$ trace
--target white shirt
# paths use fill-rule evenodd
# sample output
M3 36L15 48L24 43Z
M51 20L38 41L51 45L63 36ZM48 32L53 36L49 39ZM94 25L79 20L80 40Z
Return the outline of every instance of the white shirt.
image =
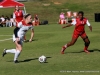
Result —
M5 18L3 17L1 17L2 22L6 21L5 20Z
M10 22L14 22L14 19L12 18L10 18Z
M33 30L31 29L33 29L33 25L26 26L21 23L23 22L19 22L18 25L19 29L20 28L18 32L18 37L23 39L24 36L29 29Z

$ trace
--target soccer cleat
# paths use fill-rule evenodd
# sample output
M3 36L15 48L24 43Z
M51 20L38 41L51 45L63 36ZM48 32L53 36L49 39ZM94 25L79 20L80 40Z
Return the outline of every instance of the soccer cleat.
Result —
M63 46L61 51L61 55L62 53L63 55L66 48Z
M84 51L85 53L89 53L88 48L89 47L84 47Z
M19 61L17 60L15 60L14 63L19 63Z
M88 50L84 50L85 53L89 53L89 51Z
M61 53L62 54L64 54L63 50Z
M6 51L8 49L4 49L2 56L3 57L7 54Z

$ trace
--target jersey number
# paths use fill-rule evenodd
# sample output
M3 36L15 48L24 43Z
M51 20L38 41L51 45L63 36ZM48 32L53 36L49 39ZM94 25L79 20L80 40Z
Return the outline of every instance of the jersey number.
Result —
M81 21L81 24L84 24L84 21Z

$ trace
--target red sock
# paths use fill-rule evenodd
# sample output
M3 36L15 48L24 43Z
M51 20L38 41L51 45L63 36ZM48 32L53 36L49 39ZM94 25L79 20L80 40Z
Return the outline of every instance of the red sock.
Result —
M67 45L63 46L61 51L64 52L67 47Z
M84 50L88 50L88 47L85 46Z

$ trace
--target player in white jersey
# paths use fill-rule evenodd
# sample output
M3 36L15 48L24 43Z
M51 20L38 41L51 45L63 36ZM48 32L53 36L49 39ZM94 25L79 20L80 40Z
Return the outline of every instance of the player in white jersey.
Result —
M17 63L18 63L18 57L20 54L22 50L22 47L24 36L29 29L31 29L31 36L29 42L33 42L32 41L34 35L34 31L32 23L32 18L31 14L26 14L28 15L25 15L24 19L22 21L18 23L18 27L21 29L17 30L14 31L13 40L16 46L16 49L6 49L4 50L2 55L3 57L8 53L14 53L15 54L14 58L14 62Z

